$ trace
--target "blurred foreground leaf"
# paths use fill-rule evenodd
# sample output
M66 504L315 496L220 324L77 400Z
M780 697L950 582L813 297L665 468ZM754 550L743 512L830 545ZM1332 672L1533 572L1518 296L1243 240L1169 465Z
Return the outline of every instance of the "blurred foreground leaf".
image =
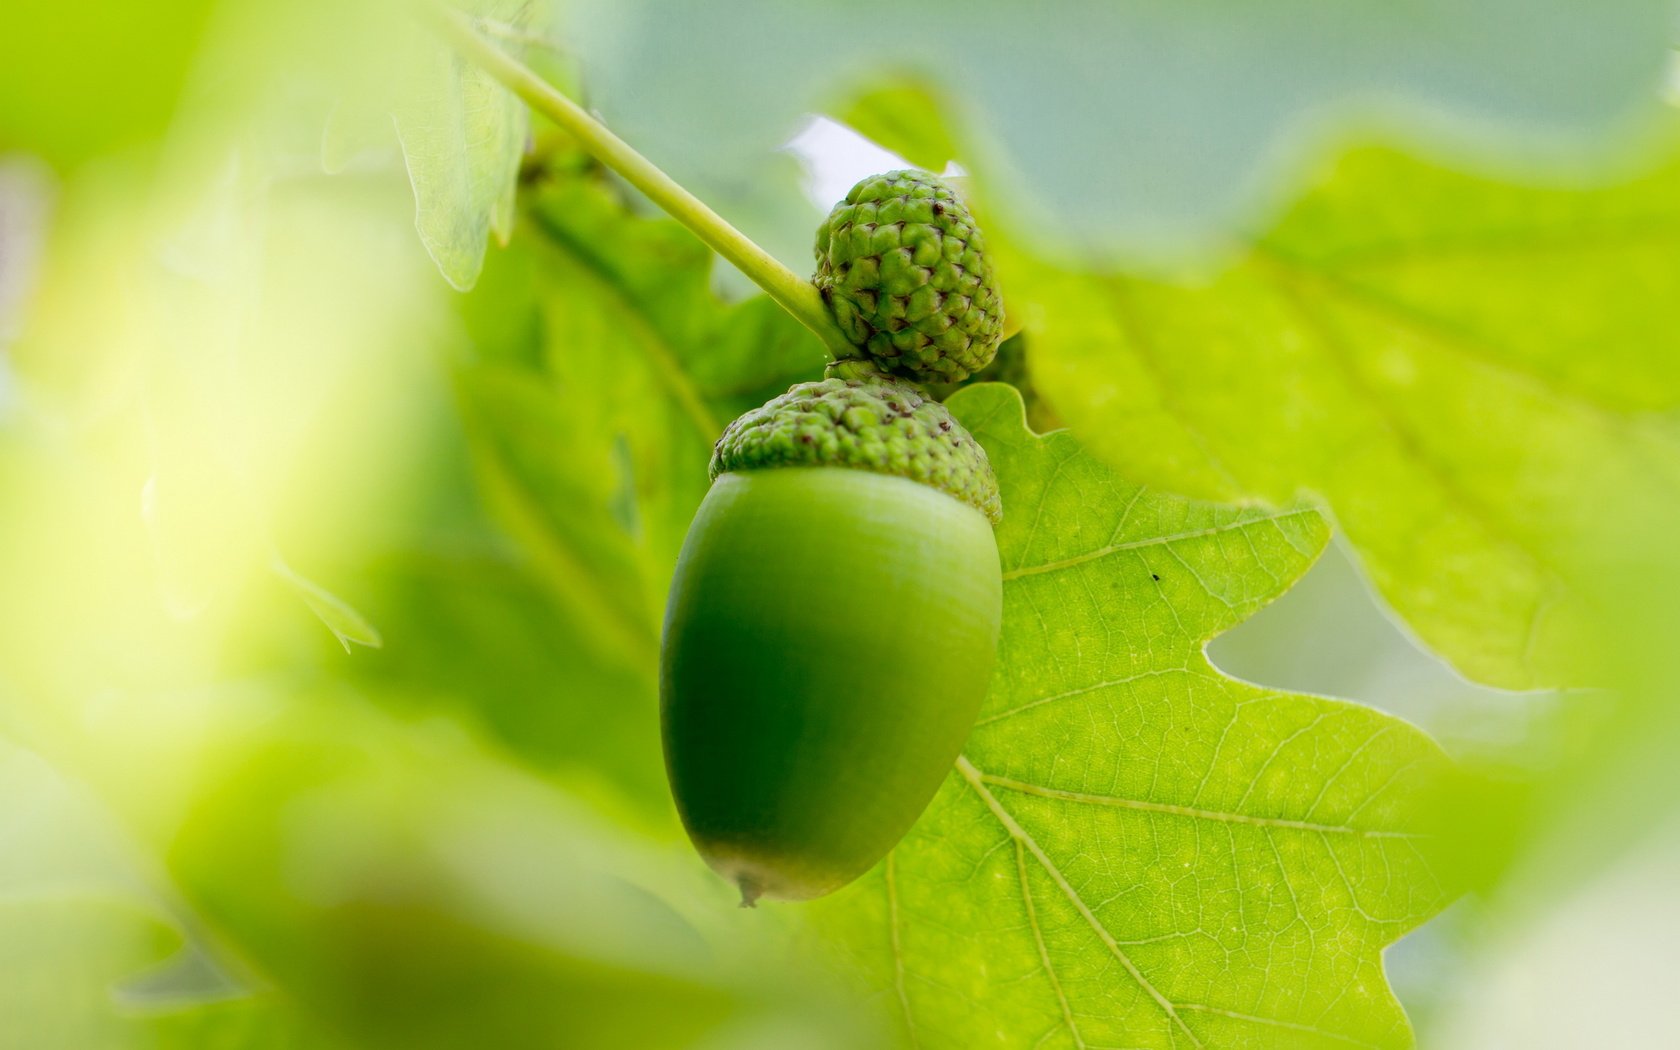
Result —
M143 1033L137 1044L150 1050L351 1050L340 1038L313 1025L299 1017L294 1006L271 993L228 998L147 1012L137 1019L136 1027Z
M865 1018L844 1019L791 965L771 965L772 940L738 923L733 943L713 941L682 911L687 869L667 847L647 847L558 792L490 763L452 729L402 727L337 696L324 708L301 705L254 736L223 738L169 857L170 870L225 945L313 1015L364 1045L404 1047L688 1047L709 1036L729 1047L765 1025L784 1025L801 1047L836 1048L867 1045Z
M882 81L853 99L840 110L839 117L844 123L874 142L902 156L918 167L937 173L943 172L948 163L956 159L961 151L942 116L940 103L931 90L911 78L894 78Z
M307 606L333 634L348 654L353 644L378 649L383 643L379 630L350 604L314 582L299 574L277 556L271 563L271 571L300 595Z
M0 737L0 1020L0 1042L10 1050L260 1050L321 1050L335 1045L270 995L245 993L190 946L150 880L151 868L123 827L89 790L39 758Z
M465 61L444 43L421 32L415 46L420 56L410 91L400 94L394 104L394 116L415 196L415 223L423 243L445 278L456 290L469 291L477 281L490 234L506 245L512 231L519 165L529 137L529 110L523 102L479 68ZM538 21L545 4L531 0L481 0L464 6L517 35Z
M1675 266L1680 167L1593 191L1527 190L1472 178L1378 150L1351 153L1271 232L1254 240L1238 263L1215 278L1171 280L1019 268L1031 277L1014 288L1035 310L1034 372L1045 395L1090 448L1149 484L1208 498L1286 503L1306 493L1323 500L1357 550L1374 586L1426 643L1476 680L1517 689L1582 683L1592 624L1604 617L1587 602L1602 568L1651 527L1644 519L1680 508L1680 267Z
M1436 912L1450 898L1431 866L1427 805L1447 759L1424 735L1400 721L1352 703L1264 689L1223 676L1202 655L1205 643L1280 594L1319 555L1329 529L1312 509L1248 510L1194 503L1126 483L1062 432L1041 438L1024 429L1021 400L1005 386L979 386L955 394L950 405L988 449L1003 489L1007 515L998 535L1005 576L1004 630L998 675L959 767L911 834L873 875L824 908L824 920L898 1007L917 1046L1409 1047L1411 1032L1382 972L1381 949Z
M51 0L8 0L0 30L0 154L19 149L38 154L58 166L74 165L105 152L145 144L161 135L174 113L206 25L216 5L212 0L168 0L139 6L122 0L84 0L71 11Z
M159 964L181 945L180 934L147 910L131 902L72 893L44 897L0 898L0 1027L0 1036L11 1050L102 1050L140 1045L131 1021L118 1015L113 988L120 981Z
M483 522L484 535L470 547L433 540L434 550L385 554L366 573L375 593L369 609L393 641L377 652L360 653L347 671L403 710L442 713L483 731L527 764L563 777L569 783L606 784L669 826L673 824L658 737L657 706L647 674L607 657L578 626L578 611L566 607L519 552L490 534L494 524Z
M574 32L590 62L592 98L616 131L691 184L701 187L753 168L792 133L803 116L850 92L896 91L906 76L947 103L947 121L931 134L919 128L886 144L937 159L945 125L958 131L966 162L1023 230L1087 248L1176 253L1224 233L1292 176L1290 154L1331 126L1372 121L1437 145L1522 161L1565 147L1613 139L1632 113L1653 114L1672 32L1672 9L1666 0L1638 0L1608 5L1576 0L1494 0L1469 6L1434 0L1330 7L1307 0L1281 0L1261 6L1230 0L1189 4L1118 4L1097 0L1042 6L943 0L782 4L759 0L700 5L613 2L581 5Z

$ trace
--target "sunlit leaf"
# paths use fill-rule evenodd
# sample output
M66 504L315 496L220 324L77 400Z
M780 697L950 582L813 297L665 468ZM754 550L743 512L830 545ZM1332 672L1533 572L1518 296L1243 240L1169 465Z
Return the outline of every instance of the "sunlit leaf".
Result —
M21 149L36 153L61 166L79 163L106 152L149 143L161 134L172 117L189 74L194 54L216 5L210 0L173 0L140 6L119 0L96 0L78 5L73 18L51 0L10 0L6 7L4 32L0 32L0 153Z
M417 45L423 52L422 64L413 79L414 93L397 101L394 115L415 196L415 223L423 242L448 283L464 292L475 285L491 233L504 245L512 231L519 164L529 136L529 112L526 106L488 74L458 55L441 40L426 38ZM543 5L529 0L487 0L471 5L472 12L519 31L529 26ZM343 151L329 148L329 158Z
M353 644L378 649L383 643L379 630L350 604L319 585L299 574L281 559L276 557L271 564L271 571L296 591L310 609L332 633L348 654Z
M896 1004L917 1046L1122 1047L1409 1046L1411 1031L1382 974L1381 949L1432 915L1449 897L1431 866L1423 806L1446 759L1423 734L1395 719L1353 703L1265 689L1224 676L1202 655L1205 642L1278 595L1313 562L1328 538L1327 524L1312 509L1240 509L1191 502L1128 484L1062 432L1041 438L1024 429L1021 401L1005 386L979 386L955 395L950 405L988 449L1006 501L999 541L1005 581L1004 638L994 685L957 769L909 837L870 877L829 907L825 920Z
M1261 499L1280 506L1306 492L1323 500L1353 544L1373 585L1421 638L1475 680L1515 688L1579 684L1584 646L1599 615L1587 599L1604 564L1637 547L1645 517L1680 504L1680 352L1680 269L1674 265L1680 167L1597 191L1526 190L1468 177L1381 151L1363 151L1347 156L1274 230L1253 240L1236 263L1214 278L1153 279L1021 267L1014 293L1033 304L1035 375L1048 398L1090 447L1144 482L1209 498Z

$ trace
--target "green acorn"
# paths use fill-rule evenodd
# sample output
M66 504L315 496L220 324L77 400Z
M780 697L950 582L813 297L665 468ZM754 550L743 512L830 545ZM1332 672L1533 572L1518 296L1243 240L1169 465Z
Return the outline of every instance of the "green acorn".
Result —
M985 367L995 354L1003 326L1003 308L983 238L964 202L946 182L926 173L906 170L886 173L858 182L819 227L816 240L817 269L813 279L846 337L885 370L923 382L956 382Z
M739 888L745 905L759 898L808 899L833 891L865 872L898 842L930 800L962 747L989 685L1001 621L1001 571L991 524L1000 516L997 486L983 449L943 408L905 381L878 378L802 384L732 423L715 447L713 482L684 543L670 592L661 651L661 713L666 762L674 798L691 840L710 865Z
M910 383L888 377L833 379L796 385L786 393L734 420L716 444L709 472L714 481L723 473L793 466L843 466L903 477L932 487L979 510L993 524L1001 519L1001 504L996 480L982 446L937 402Z

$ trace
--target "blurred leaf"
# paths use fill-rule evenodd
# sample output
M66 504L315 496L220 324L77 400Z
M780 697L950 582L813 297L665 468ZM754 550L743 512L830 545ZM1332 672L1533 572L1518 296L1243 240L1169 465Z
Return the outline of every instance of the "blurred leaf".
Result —
M0 1007L5 1045L13 1050L102 1050L140 1045L129 1021L118 1013L112 985L162 961L180 946L181 936L150 911L130 902L74 894L58 897L0 898Z
M821 349L802 327L764 297L727 305L711 289L712 254L674 221L632 216L610 183L588 172L558 172L533 190L527 232L488 270L484 285L466 307L476 337L473 358L460 372L459 385L470 439L503 517L563 597L585 618L577 629L650 670L667 582L689 520L706 490L710 446L731 417L821 370Z
M9 1050L313 1050L339 1046L271 995L246 993L186 938L161 903L150 862L113 814L86 786L64 775L37 756L0 739L0 1020L0 1042Z
M635 539L610 512L617 477L599 462L578 464L579 452L602 437L574 416L547 386L530 375L507 369L485 367L464 371L459 381L463 419L473 438L491 503L516 539L523 544L554 589L577 605L580 615L575 627L602 649L632 663L645 661L656 643L657 606L650 602Z
M0 734L0 1042L10 1050L95 1050L146 1046L132 1016L119 1007L118 986L161 965L182 946L182 936L149 899L140 878L138 858L116 824L83 786L65 777L33 752L19 748Z
M422 241L446 280L459 291L470 290L478 279L490 233L505 245L512 231L519 165L529 137L529 112L525 104L482 70L461 58L439 40L428 40L420 45L425 55L413 79L412 90L399 96L393 112L415 195L415 223ZM472 14L492 19L518 32L532 25L543 5L532 0L480 0L466 5ZM324 142L326 162L341 161L346 149L334 136Z
M646 671L606 660L579 624L578 611L564 607L518 552L487 544L480 550L464 547L387 555L366 571L378 604L372 607L393 643L356 661L353 669L360 680L381 686L380 696L401 700L409 710L443 711L483 729L514 754L542 770L562 773L566 782L605 781L644 810L669 824L670 805L659 741L654 683Z
M148 1037L144 1045L161 1050L350 1050L349 1044L300 1018L293 1007L273 994L265 994L212 1001L163 1012L149 1012L140 1020Z
M665 897L679 883L670 872L699 869L676 861L679 855L640 845L564 796L496 766L447 728L413 730L373 716L341 696L320 707L302 706L255 734L219 739L216 760L170 853L170 866L186 894L228 945L310 1012L363 1045L413 1047L680 1047L773 1017L795 1026L799 1045L834 1048L863 1045L864 1019L843 1020L795 968L710 943ZM738 923L739 949L771 943Z
M271 562L271 571L296 591L310 609L328 628L349 654L352 644L378 649L383 643L379 630L353 607L329 591L297 573L282 559L276 555Z
M1582 1046L1663 1047L1680 1044L1680 1013L1673 1009L1672 945L1680 933L1680 906L1673 889L1680 879L1680 845L1671 822L1665 837L1647 845L1623 864L1576 892L1525 915L1526 922L1509 926L1488 939L1486 956L1460 976L1462 982L1448 1000L1450 1009L1429 1045L1454 1050L1484 1050L1491 1047L1522 1047L1528 1050L1569 1050ZM1569 994L1546 994L1567 987Z
M1064 432L1041 438L1024 429L1021 400L1003 386L978 386L955 395L950 405L988 449L1003 490L1006 514L998 535L1005 580L1004 626L998 674L958 769L913 832L875 873L826 907L826 920L899 1007L919 1046L1410 1046L1411 1032L1382 972L1381 949L1437 911L1449 899L1427 859L1426 802L1447 760L1430 740L1404 723L1357 704L1264 689L1221 675L1202 654L1207 640L1272 600L1309 566L1328 538L1325 522L1311 509L1273 511L1198 504L1131 485L1089 456Z
M1680 500L1680 269L1673 265L1680 166L1600 191L1527 190L1471 178L1378 150L1349 154L1272 232L1255 239L1238 262L1213 279L1158 279L1034 270L1012 290L1034 309L1036 378L1049 399L1089 446L1143 482L1208 498L1289 502L1305 491L1324 501L1354 545L1374 586L1425 642L1474 679L1514 689L1582 683L1585 641L1599 615L1587 600L1601 566L1643 526L1631 520Z
M320 161L323 171L332 175L345 174L361 157L376 157L385 150L400 152L400 144L393 142L391 114L378 109L348 104L341 100L328 114L320 142Z
M903 157L918 167L936 173L943 172L949 162L957 158L959 149L941 114L945 108L928 87L911 78L877 78L837 111L843 122L874 142Z
M802 115L834 101L837 90L914 78L950 101L949 126L973 133L961 157L1020 231L1089 249L1180 253L1221 236L1291 179L1290 155L1346 123L1376 124L1437 146L1522 165L1618 137L1634 114L1653 116L1674 25L1668 0L1638 0L1610 5L1574 0L1495 0L1468 6L1437 0L1330 6L1311 1L1117 4L1096 0L1041 6L944 0L785 4L753 0L699 6L614 2L585 4L571 33L591 62L592 100L616 131L694 188L748 169L790 136Z
M101 154L149 142L160 136L172 117L202 35L216 5L212 0L165 0L140 6L123 0L84 0L71 12L52 0L8 0L0 43L0 154L17 149L35 153L60 167L78 164Z

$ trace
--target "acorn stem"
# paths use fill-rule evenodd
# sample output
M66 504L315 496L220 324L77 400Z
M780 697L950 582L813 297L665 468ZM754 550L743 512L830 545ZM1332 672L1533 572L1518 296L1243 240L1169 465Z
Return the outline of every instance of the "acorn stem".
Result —
M745 908L756 908L757 901L761 896L763 891L757 880L750 876L742 875L737 880L737 886L742 896L738 907Z
M819 337L832 358L855 354L853 346L833 320L818 290L808 281L798 276L588 113L529 68L487 39L468 15L441 5L426 5L432 22L461 54L489 73L533 108L573 136L584 149L629 182L757 284L784 309Z

